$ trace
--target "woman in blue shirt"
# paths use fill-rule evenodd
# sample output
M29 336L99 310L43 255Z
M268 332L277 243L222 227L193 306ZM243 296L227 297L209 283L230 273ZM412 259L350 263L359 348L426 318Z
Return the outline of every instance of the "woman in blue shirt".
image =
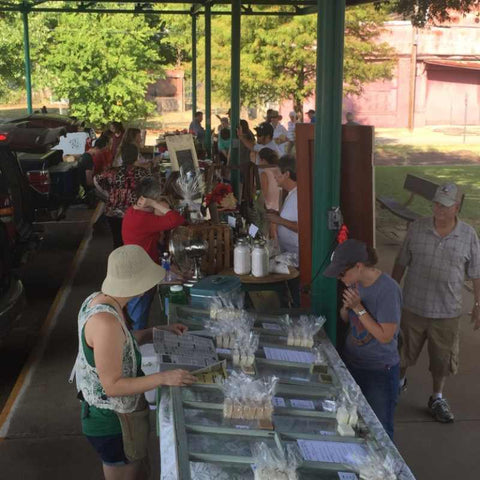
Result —
M349 323L349 330L342 355L344 362L389 436L393 439L394 423L394 411L397 403L399 375L399 356L397 343L401 314L402 297L400 287L391 277L375 267L378 259L374 249L370 249L365 243L353 239L349 239L337 247L333 255L331 264L325 269L324 276L340 279L347 287L343 293L343 304L339 313L342 320Z

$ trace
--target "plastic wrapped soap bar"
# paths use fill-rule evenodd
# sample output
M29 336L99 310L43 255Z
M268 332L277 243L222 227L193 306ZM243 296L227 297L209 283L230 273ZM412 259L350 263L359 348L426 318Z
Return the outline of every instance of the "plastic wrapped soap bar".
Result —
M339 435L344 436L355 437L355 432L352 427L348 424L340 424L340 422L337 426L337 433L338 431Z

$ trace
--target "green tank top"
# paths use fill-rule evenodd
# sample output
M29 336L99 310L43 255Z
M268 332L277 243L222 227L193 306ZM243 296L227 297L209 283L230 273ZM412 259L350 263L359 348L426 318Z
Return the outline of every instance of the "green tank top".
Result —
M114 411L89 405L86 401L82 401L81 417L82 429L83 433L88 436L104 436L122 434L121 427L117 414ZM95 368L94 351L86 342L84 328L82 330L82 345L88 364ZM145 375L141 369L141 355L134 340L135 355L137 363L137 377ZM132 333L129 334L133 337Z

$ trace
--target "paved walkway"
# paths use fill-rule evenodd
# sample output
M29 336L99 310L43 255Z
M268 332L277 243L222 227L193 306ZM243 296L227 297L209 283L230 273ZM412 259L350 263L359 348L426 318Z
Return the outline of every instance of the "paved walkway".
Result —
M428 360L425 348L417 365L407 372L408 390L401 395L396 413L395 439L400 452L418 480L445 480L455 478L466 480L477 480L480 476L480 468L477 455L480 451L480 407L478 399L480 398L480 331L474 332L471 326L469 314L473 301L473 295L465 289L460 345L460 362L459 373L447 381L445 394L455 415L455 424L439 424L432 419L427 410L427 402L432 388L430 376L428 372ZM377 232L377 246L381 268L390 273L400 244L398 240L391 240L392 235Z
M44 349L38 348L35 355L38 360L29 380L0 433L4 439L0 443L0 479L5 480L86 480L102 479L100 464L94 452L81 434L78 402L75 397L75 388L67 382L77 348L76 316L83 299L100 286L106 267L106 260L110 247L110 236L106 230L98 229L91 240L83 243L83 255L77 257L78 267L70 285L64 290L65 296L63 307L59 303L57 315L50 318L52 330ZM453 478L476 480L480 477L476 454L480 449L480 413L477 400L480 396L480 365L477 359L480 351L480 332L473 335L466 316L462 325L460 374L448 382L446 392L456 416L456 423L449 425L434 423L426 411L426 403L431 388L424 355L418 365L409 372L409 389L401 398L397 411L396 424L396 439L400 451L419 480L445 480ZM381 261L381 267L390 272L399 243L379 232L377 245ZM155 437L151 437L152 464L155 468L153 478L158 478L158 450ZM465 292L465 312L469 311L472 300L471 294Z

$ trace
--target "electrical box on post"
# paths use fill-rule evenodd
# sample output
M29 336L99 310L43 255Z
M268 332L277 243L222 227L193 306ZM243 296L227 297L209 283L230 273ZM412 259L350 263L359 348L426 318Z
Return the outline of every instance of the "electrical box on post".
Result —
M339 231L343 223L343 217L339 206L336 207L331 207L329 211L328 212L328 229L332 231Z

